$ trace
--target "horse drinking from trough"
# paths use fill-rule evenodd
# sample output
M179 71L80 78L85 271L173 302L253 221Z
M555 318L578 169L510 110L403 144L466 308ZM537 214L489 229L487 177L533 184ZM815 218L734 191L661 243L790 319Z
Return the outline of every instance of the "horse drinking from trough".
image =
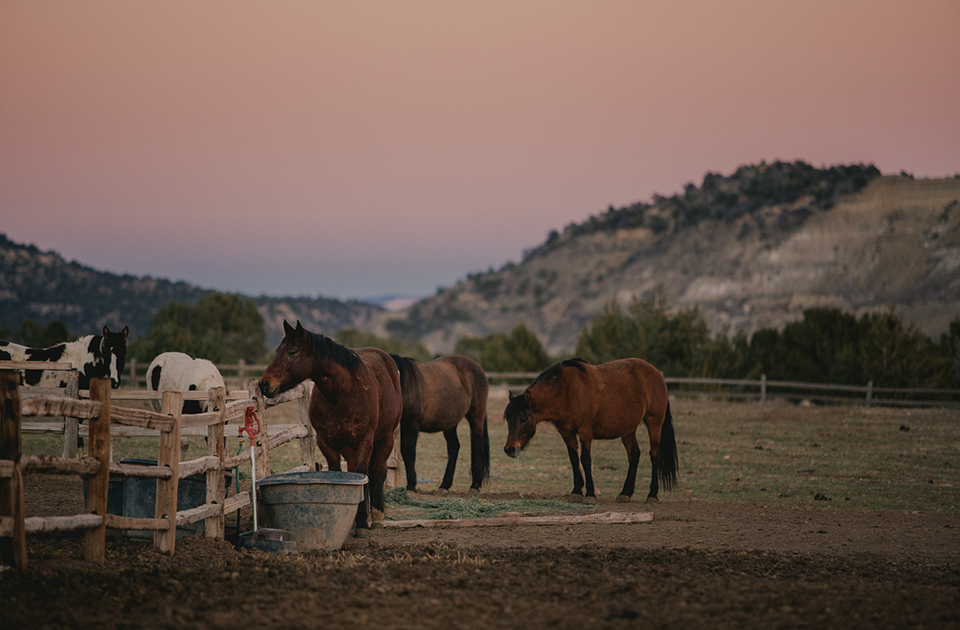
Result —
M400 420L402 401L398 369L389 354L377 348L350 349L325 336L306 331L298 321L295 329L284 320L284 338L278 347L274 358L260 378L259 387L264 396L273 397L307 379L315 383L309 406L309 416L316 433L318 446L326 459L330 470L341 471L341 456L346 460L348 471L368 475L368 490L357 512L356 523L358 532L371 528L369 513L372 504L375 527L382 526L384 503L384 485L387 474L387 462L394 445L394 433Z
M470 425L471 439L471 482L470 494L477 494L484 480L489 477L490 455L486 409L489 386L485 373L477 363L468 357L456 355L439 358L426 363L421 363L411 358L390 354L399 369L403 404L400 426L401 436L400 449L405 468L408 492L417 492L417 479L415 467L417 440L420 432L431 433L442 432L446 442L448 459L444 475L439 488L442 494L446 494L453 482L460 445L456 429L464 417Z
M47 348L32 348L0 340L0 361L27 361L69 363L79 374L79 389L88 389L91 378L109 378L113 389L119 388L125 362L129 327L125 327L122 331L112 332L105 325L101 335L86 335L72 342L57 344ZM23 381L25 385L51 387L65 387L66 383L63 372L48 370L24 370Z
M182 352L166 352L157 356L151 363L147 371L147 387L149 391L173 391L188 392L197 391L206 392L215 387L226 387L223 378L216 366L209 360L191 357ZM208 401L184 400L181 413L194 414L207 411ZM155 410L159 411L159 401L154 401Z
M660 372L648 362L636 358L617 360L595 366L576 358L555 364L544 371L519 395L509 394L509 401L504 413L509 432L504 449L508 456L516 458L536 432L537 423L548 422L554 424L566 444L574 478L573 495L582 495L586 489L586 502L597 502L592 473L591 446L593 439L621 439L626 450L629 466L625 482L617 501L629 502L634 492L641 450L635 433L642 422L646 427L649 439L652 473L648 502L657 500L660 482L668 491L676 487L678 463L675 438L666 385Z

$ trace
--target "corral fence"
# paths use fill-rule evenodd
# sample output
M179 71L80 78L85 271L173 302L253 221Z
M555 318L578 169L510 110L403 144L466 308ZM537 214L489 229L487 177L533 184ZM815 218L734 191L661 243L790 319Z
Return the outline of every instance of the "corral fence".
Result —
M671 396L723 398L733 400L756 401L762 403L773 400L796 401L808 401L821 404L855 404L869 406L960 407L960 390L920 388L888 388L874 387L872 381L863 386L856 386L768 380L765 375L757 379L735 379L664 377ZM492 392L520 391L532 380L538 376L536 372L501 372L488 374Z
M314 434L308 420L269 435L263 411L269 407L296 400L301 420L306 420L311 383L303 384L270 400L261 397L252 379L246 392L230 396L238 399L228 402L225 388L214 388L205 394L173 392L115 392L107 379L92 379L89 390L20 387L20 369L70 370L70 364L0 362L0 561L24 569L27 561L25 535L30 533L85 530L84 558L101 564L105 559L106 529L153 531L153 544L164 553L174 554L177 528L204 520L205 537L224 538L224 517L250 503L249 491L226 496L225 471L249 461L249 449L229 458L225 451L225 427L245 417L248 406L257 408L261 421L261 432L257 438L257 477L269 475L269 450L299 438L301 465L291 471L315 470ZM85 513L70 516L26 517L23 477L28 474L77 474L86 476ZM110 476L157 479L156 508L153 518L126 517L106 512ZM84 435L88 438L88 456L24 456L21 435L32 432L58 432L65 436L65 452L73 436ZM139 466L112 462L111 436L159 436L157 466ZM205 472L206 476L206 504L177 512L178 480ZM180 461L182 435L205 436L208 455L189 461ZM117 406L117 400L140 400L160 396L160 412ZM208 400L210 412L181 415L183 399ZM23 417L64 417L64 422L23 423ZM69 435L65 427L73 422L85 422L80 431ZM68 382L75 383L76 373L69 374Z
M807 401L825 404L861 404L867 406L906 406L929 407L933 406L960 407L960 390L952 389L874 387L872 381L862 386L827 384L768 380L764 374L758 379L735 379L664 377L671 394L683 396L708 396L763 402L775 399L790 401ZM487 372L492 392L505 393L508 389L521 390L538 376L539 372ZM243 384L248 377L261 374L266 368L267 364L248 364L241 360L234 364L216 364L228 386ZM130 387L146 386L146 365L130 361L127 369Z

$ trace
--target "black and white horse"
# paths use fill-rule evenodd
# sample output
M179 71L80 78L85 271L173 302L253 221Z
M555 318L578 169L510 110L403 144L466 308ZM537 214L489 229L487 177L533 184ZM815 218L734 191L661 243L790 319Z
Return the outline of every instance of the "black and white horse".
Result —
M31 361L69 363L79 372L79 389L89 389L90 378L110 378L112 387L118 389L124 368L129 327L125 327L121 332L112 332L104 325L103 335L87 335L72 342L59 344L46 348L32 348L0 340L0 361ZM64 371L24 370L23 383L30 386L65 387L66 381Z
M226 387L219 371L213 363L205 359L195 359L184 353L178 352L167 352L159 355L152 361L147 371L147 388L151 391L175 391L186 392L199 391L206 392L213 387ZM207 401L196 401L188 400L183 403L182 413L200 413L207 410L208 405ZM154 401L155 408L159 409L159 401Z

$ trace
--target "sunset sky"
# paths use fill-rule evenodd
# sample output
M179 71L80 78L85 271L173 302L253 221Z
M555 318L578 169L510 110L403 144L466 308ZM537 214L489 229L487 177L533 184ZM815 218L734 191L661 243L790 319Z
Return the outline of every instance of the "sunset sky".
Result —
M709 171L728 174L747 162L802 159L817 166L870 161L884 172L943 178L960 172L960 4L957 0L580 2L558 0L333 2L311 1L60 2L0 0L0 233L101 270L182 280L204 287L260 295L360 298L386 294L427 295L474 272L498 267L544 240L548 232L607 209L679 191Z

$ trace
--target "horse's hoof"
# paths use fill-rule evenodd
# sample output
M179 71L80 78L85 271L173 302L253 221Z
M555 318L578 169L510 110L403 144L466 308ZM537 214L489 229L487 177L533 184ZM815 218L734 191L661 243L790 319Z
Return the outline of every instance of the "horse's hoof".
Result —
M472 497L476 497L480 494L480 490L476 488L470 488L468 491L468 496Z
M356 528L353 533L353 536L358 539L364 539L369 538L370 534L370 529L364 528Z
M616 501L618 503L627 503L631 502L631 496L629 495L621 494L617 496Z
M657 496L652 496L652 495L647 497L645 502L648 503L658 503L659 501Z
M449 492L449 490L445 488L439 488L437 492L438 495L443 497L448 496Z
M570 497L570 501L574 503L582 503L584 499L583 495L582 495L578 493L571 493Z
M597 504L597 500L598 501L596 496L587 496L583 498L583 503L587 505L592 505Z
M370 529L384 529L384 513L379 510L372 510L372 521L370 525Z

